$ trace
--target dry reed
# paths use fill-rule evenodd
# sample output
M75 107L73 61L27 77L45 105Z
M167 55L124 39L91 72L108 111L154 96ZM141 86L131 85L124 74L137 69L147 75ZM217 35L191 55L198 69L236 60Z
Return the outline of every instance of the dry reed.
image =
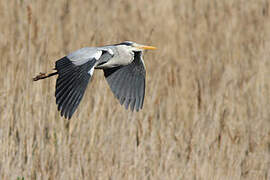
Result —
M0 66L1 70L0 83L0 179L154 179L270 179L270 50L269 0L256 1L252 0L228 0L212 1L208 0L192 1L188 0L176 1L172 0L162 1L145 0L129 1L120 0L108 1L68 1L62 0L34 1L0 1L0 51L1 57ZM143 110L138 113L131 113L121 107L111 92L101 72L96 73L74 117L69 121L61 118L56 108L54 94L55 78L34 83L31 78L39 72L51 71L55 61L69 52L85 46L95 46L116 43L124 40L130 40L159 47L157 51L145 53L145 61L147 68L147 79L146 96Z

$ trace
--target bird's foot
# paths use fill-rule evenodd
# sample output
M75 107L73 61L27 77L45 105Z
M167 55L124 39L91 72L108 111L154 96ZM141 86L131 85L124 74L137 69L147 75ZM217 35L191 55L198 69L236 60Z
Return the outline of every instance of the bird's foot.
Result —
M46 73L41 73L40 71L39 75L38 75L32 79L34 80L32 81L37 81L41 79L43 79L47 77Z

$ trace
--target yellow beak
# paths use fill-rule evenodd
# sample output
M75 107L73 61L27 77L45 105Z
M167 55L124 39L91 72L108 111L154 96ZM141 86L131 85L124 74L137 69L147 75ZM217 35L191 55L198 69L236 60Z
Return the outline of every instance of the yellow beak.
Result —
M138 48L146 50L153 50L157 49L157 48L153 46L149 46L141 45L139 46L138 47Z

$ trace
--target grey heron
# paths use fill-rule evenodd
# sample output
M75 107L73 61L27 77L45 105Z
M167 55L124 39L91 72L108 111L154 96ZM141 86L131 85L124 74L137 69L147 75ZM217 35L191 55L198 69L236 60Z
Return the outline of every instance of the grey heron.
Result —
M104 71L104 75L115 97L119 100L120 104L125 106L126 109L130 108L133 112L134 108L138 111L143 107L145 92L145 74L146 76L145 65L142 56L143 50L153 50L157 48L151 46L147 46L128 41L124 41L124 42L117 44L98 47L87 47L79 49L56 61L55 66L55 72L49 74L41 73L33 79L35 81L57 75L55 95L56 99L56 104L58 105L58 109L63 117L70 119L80 103L83 97L88 84L90 81L95 69L101 69Z

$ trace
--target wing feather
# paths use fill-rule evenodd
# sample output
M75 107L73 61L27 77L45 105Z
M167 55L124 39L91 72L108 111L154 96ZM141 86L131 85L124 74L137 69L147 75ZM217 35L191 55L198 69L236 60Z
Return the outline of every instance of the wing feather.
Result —
M63 116L66 118L71 118L71 117L75 111L79 104L85 92L88 83L89 83L91 76L88 72L93 68L96 62L96 60L94 59L90 59L83 64L79 65L74 64L73 62L66 57L64 57L56 62L56 68L58 72L59 75L57 79L56 86L55 97L56 95L56 102L58 105L58 110L61 111L61 116Z
M134 60L129 64L124 66L120 66L112 68L108 68L104 69L104 74L109 85L116 98L118 99L121 105L123 105L124 104L126 109L130 108L133 112L134 108L138 111L143 108L143 104L145 92L145 76L146 74L144 65L143 61L141 57L141 52L136 52L134 58Z
M58 109L63 117L70 119L80 103L83 97L88 84L94 71L94 68L101 63L107 62L108 60L114 56L105 48L92 48L86 47L88 48L83 48L76 51L61 59L56 62L56 69L59 75L57 79L55 95L56 99L56 103L58 104Z

